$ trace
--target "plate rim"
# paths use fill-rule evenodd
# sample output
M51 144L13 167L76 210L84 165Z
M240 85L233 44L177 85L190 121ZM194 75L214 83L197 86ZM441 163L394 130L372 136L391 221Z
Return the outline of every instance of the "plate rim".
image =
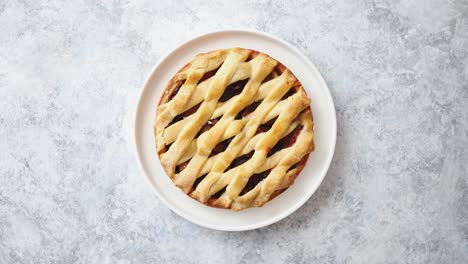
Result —
M315 193L327 174L334 156L336 148L337 129L336 110L335 105L329 89L321 73L310 60L307 56L303 54L300 50L288 42L278 37L268 33L254 29L236 28L230 28L211 31L195 34L187 39L180 41L175 44L175 48L166 50L155 64L145 80L144 84L140 90L133 116L133 148L139 169L143 173L146 180L150 185L152 190L163 203L172 211L186 220L203 227L221 231L246 231L265 227L282 220L296 211L306 203ZM326 159L320 176L314 189L305 195L292 207L264 221L239 227L215 225L203 222L193 218L176 208L160 193L156 189L142 162L142 156L139 150L138 143L138 124L139 114L142 107L143 97L155 73L158 69L170 56L181 48L199 39L225 33L244 33L258 35L262 37L271 39L284 45L303 60L305 64L313 69L317 74L317 79L324 88L325 95L331 104L331 123L333 131L332 135L331 153Z

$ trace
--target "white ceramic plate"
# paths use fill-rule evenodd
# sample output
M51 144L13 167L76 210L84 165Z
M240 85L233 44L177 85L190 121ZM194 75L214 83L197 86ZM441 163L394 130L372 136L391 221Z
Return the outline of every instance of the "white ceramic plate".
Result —
M136 112L135 129L136 153L142 169L154 188L160 199L173 211L188 220L199 225L217 230L236 231L255 229L269 225L278 221L291 214L306 202L316 190L326 174L334 152L336 136L336 115L332 98L327 87L320 74L313 64L295 48L289 44L275 37L261 32L242 30L226 30L207 34L195 38L183 44L171 52L159 62L148 79L142 92ZM312 101L311 105L315 126L315 150L309 157L307 164L292 186L280 195L260 208L251 208L238 212L208 207L190 198L177 188L166 174L161 166L155 150L153 130L153 124L156 108L161 94L171 77L197 54L202 52L233 47L240 47L256 50L268 54L288 67L295 75L299 79Z

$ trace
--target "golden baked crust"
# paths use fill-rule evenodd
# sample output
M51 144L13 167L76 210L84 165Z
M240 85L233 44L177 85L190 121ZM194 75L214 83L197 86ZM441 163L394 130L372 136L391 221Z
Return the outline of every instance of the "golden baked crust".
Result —
M251 207L260 207L278 195L292 184L299 173L304 167L310 152L314 150L313 133L313 122L309 99L299 81L286 67L264 53L242 48L233 48L200 54L178 71L168 84L158 105L154 129L157 152L164 170L176 185L191 197L207 205L236 211Z

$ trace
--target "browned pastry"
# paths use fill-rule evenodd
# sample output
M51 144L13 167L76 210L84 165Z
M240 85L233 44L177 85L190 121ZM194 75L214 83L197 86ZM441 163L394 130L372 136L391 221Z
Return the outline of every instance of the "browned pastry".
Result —
M237 211L250 207L259 207L274 198L291 185L305 165L309 153L314 149L312 116L309 99L299 81L286 67L264 53L242 48L235 48L213 51L198 55L181 69L176 74L169 82L158 105L154 129L157 152L164 170L174 183L187 194L200 202L214 207L227 208Z

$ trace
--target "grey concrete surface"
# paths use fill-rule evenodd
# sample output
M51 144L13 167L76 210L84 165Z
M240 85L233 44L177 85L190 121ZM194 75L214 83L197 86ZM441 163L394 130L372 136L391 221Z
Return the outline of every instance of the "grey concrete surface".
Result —
M0 263L468 263L468 2L460 0L334 1L231 1L219 2L197 1L21 1L1 0L0 5ZM316 194L301 208L287 219L265 228L249 232L229 233L210 230L189 223L167 209L155 195L139 171L132 152L130 111L134 106L146 77L160 57L177 43L201 32L232 27L253 28L274 34L294 44L316 64L329 86L335 101L338 121L338 135L336 153L328 174Z

